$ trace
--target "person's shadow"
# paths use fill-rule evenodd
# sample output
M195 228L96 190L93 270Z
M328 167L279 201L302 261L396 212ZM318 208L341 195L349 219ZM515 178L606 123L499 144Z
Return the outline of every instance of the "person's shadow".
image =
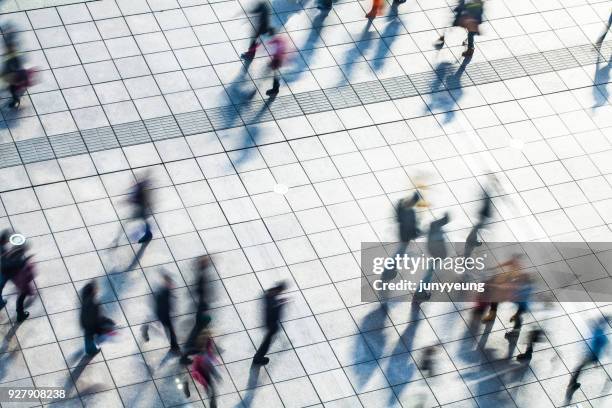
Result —
M606 63L602 64L597 64L595 74L594 86L592 87L593 97L595 101L593 108L603 106L608 103L609 97L608 83L610 80L610 70L612 66L612 59ZM603 86L596 86L601 85Z
M0 381L5 378L8 371L10 367L12 362L16 359L19 354L19 350L8 351L10 344L22 322L20 322L13 325L6 335L0 347Z
M343 68L345 78L341 79L337 86L343 86L347 80L349 82L358 62L367 51L375 43L374 32L369 31L373 23L372 19L368 19L365 26L354 43L355 47L346 53L346 60L338 64L345 68ZM382 39L378 40L382 42Z
M413 346L417 330L423 319L419 319L420 307L420 302L416 301L411 301L410 320L405 329L400 335L400 337L389 359L389 364L387 370L388 374L387 377L392 379L392 370L396 367L404 363L406 350L411 356L411 351ZM416 365L411 363L406 368L402 375L402 383L393 386L394 392L389 394L388 407L397 405L396 396L402 393L403 388L407 387L416 370Z
M255 395L256 387L257 386L261 368L263 368L259 365L255 365L250 368L249 378L247 384L247 391L242 398L242 401L237 404L234 408L246 408L250 407Z
M402 23L398 17L398 7L402 4L394 0L389 10L387 17L388 22L384 30L380 35L381 37L374 58L372 62L372 66L375 72L379 71L383 66L385 61L385 57L391 52L390 48L394 41L398 39L398 34L403 26Z
M303 53L311 53L320 37L320 34L324 28L323 23L330 13L331 9L324 8L319 10L318 14L312 21L311 29L307 38L303 45L299 49L306 66L308 63ZM286 82L293 83L302 77L305 73L309 71L305 65L302 69L289 76L286 80Z
M439 110L443 112L443 122L448 123L452 121L456 113L455 107L463 96L463 91L461 81L462 77L465 71L472 58L465 58L462 63L455 72L453 72L455 65L449 62L441 62L435 69L436 77L431 86L431 97L430 108L432 111ZM439 97L434 97L435 94L444 90L452 91L452 94L446 95Z
M234 165L238 166L248 159L260 139L261 129L257 126L244 127L241 145L237 150L239 154L234 161ZM253 124L257 124L264 115L268 113L270 107L276 99L276 95L272 95L262 105L255 115L248 121Z
M378 307L372 309L362 320L360 326L360 332L367 335L369 341L368 342L380 350L384 350L385 346L387 342L387 338L384 333L384 322L387 317L387 309L385 303L381 303ZM373 370L359 369L361 370L357 370L357 380L360 387L366 384L373 374ZM363 349L360 341L356 341L353 346L353 353L359 361L363 356ZM366 340L364 336L358 336L360 340ZM377 353L374 353L374 357L376 358Z

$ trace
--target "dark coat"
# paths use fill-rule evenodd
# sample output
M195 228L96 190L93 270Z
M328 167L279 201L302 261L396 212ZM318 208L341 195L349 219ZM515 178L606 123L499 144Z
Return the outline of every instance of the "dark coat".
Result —
M407 242L418 237L421 233L417 225L416 214L414 209L414 205L418 199L418 192L410 199L401 199L396 209L396 218L399 224L400 238L402 242Z
M279 326L282 312L283 304L280 298L276 294L271 292L267 292L264 299L265 303L266 323L266 327L270 330L276 330Z
M159 320L163 323L170 321L171 309L171 295L169 287L164 287L155 294L155 308L156 314Z
M95 300L96 299L92 296L83 299L80 317L80 323L82 327L86 333L93 333L97 332L99 327L99 323L101 319L100 306Z

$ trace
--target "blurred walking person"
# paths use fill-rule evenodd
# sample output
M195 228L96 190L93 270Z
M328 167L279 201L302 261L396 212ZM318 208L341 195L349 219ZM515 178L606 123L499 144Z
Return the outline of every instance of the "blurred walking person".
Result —
M91 281L85 285L81 291L81 299L82 305L80 317L80 323L84 331L85 350L86 354L93 356L101 350L96 343L96 336L100 336L106 334L110 334L114 331L115 324L111 319L102 315L100 305L97 299L98 288L95 281Z
M333 4L333 0L319 0L317 6L317 8L321 10L325 10L330 11L332 8Z
M23 322L29 316L29 312L24 310L24 305L26 297L33 296L35 292L33 283L35 275L35 271L33 263L31 261L32 255L26 256L26 244L17 247L12 250L17 252L17 259L21 260L17 269L12 276L11 279L16 288L17 288L18 296L16 303L16 317L18 322Z
M196 266L197 280L196 284L197 306L194 326L193 327L184 346L183 356L181 358L181 363L186 364L192 363L188 356L198 351L196 345L197 341L202 332L207 328L211 321L210 317L207 313L209 306L210 291L207 290L207 282L208 272L211 264L210 257L206 255L196 259Z
M170 342L170 351L174 353L180 352L180 349L177 340L173 325L171 320L171 316L173 308L173 300L171 290L174 286L172 280L168 274L163 274L163 286L154 294L155 302L155 312L158 319L165 329Z
M136 182L130 193L129 201L134 207L134 218L143 222L144 226L144 233L137 243L148 243L153 237L150 225L148 219L152 206L151 205L151 194L150 190L151 186L150 174L145 174L140 181Z
M271 60L269 66L270 69L273 73L273 83L272 88L266 91L266 95L273 97L279 93L280 83L280 69L286 60L287 54L287 45L283 34L273 34L272 38L268 43L271 55ZM275 31L271 29L271 34Z
M512 330L506 333L505 337L508 338L513 336L518 337L523 323L522 317L524 313L528 311L529 301L533 288L533 284L528 274L523 269L521 262L522 255L518 254L514 254L510 260L501 265L503 267L510 267L510 272L508 286L512 291L511 298L517 306L517 309L514 315L510 319L510 323L514 322Z
M249 62L255 57L257 47L260 45L259 38L264 35L268 34L271 28L270 25L270 17L271 11L267 1L259 1L251 12L254 14L255 24L255 29L254 36L247 51L241 55L242 58Z
M480 34L479 27L482 22L483 8L484 0L461 0L454 10L455 17L452 26L455 27L461 27L467 30L467 40L463 42L468 48L462 53L462 57L469 58L473 56L475 46L474 42L475 36ZM434 43L435 47L439 49L443 47L445 43L445 35L443 35Z
M419 192L414 192L413 196L400 199L396 208L396 220L398 223L400 243L396 251L396 255L403 256L406 252L410 242L418 237L421 233L417 221L415 207L420 198ZM385 281L389 281L395 278L398 269L394 268L389 270L384 270L382 278Z
M266 334L253 359L253 365L264 365L268 363L269 359L266 355L274 337L280 328L281 313L286 300L280 297L286 288L286 284L283 282L280 283L266 291L264 299L265 303L265 316Z
M580 364L575 370L571 377L570 381L567 387L566 400L569 401L574 392L582 385L577 382L582 370L588 365L592 363L596 363L600 358L608 342L608 339L606 333L611 328L606 318L601 318L596 324L593 331L593 336L590 341L589 346L590 351Z
M198 340L198 347L200 351L195 357L191 366L191 373L194 379L203 386L209 397L210 408L217 408L216 397L216 387L215 383L221 378L216 367L220 363L215 354L213 342L209 335L201 335Z
M17 37L15 32L6 33L4 38L6 50L5 59L2 75L8 85L8 89L11 95L11 100L8 104L8 107L15 109L20 106L21 98L28 87L32 85L33 79L33 71L24 68L23 59L18 50Z
M400 254L405 254L410 242L418 237L421 233L418 224L416 216L415 206L421 197L417 191L409 198L400 199L396 209L396 219L399 225L400 240L401 242L397 252Z

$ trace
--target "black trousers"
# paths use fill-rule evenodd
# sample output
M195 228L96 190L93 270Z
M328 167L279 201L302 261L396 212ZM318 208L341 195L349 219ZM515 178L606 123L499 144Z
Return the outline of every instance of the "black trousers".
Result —
M268 327L267 332L253 359L255 362L260 361L264 358L268 351L274 336L275 336L278 331L280 327L277 325L273 327Z
M161 320L161 322L167 332L168 338L169 336L170 345L172 349L179 348L179 347L173 325L170 319L167 320L163 319L165 320Z
M8 278L7 278L2 274L0 272L0 302L2 302L2 293L7 282L8 282Z
M581 363L573 374L570 380L570 386L572 386L576 384L579 376L583 368L589 364L597 361L598 360L596 356L592 353L590 353Z
M25 299L27 295L23 293L18 296L16 303L16 307L17 317L23 316L25 312L24 309L24 305Z

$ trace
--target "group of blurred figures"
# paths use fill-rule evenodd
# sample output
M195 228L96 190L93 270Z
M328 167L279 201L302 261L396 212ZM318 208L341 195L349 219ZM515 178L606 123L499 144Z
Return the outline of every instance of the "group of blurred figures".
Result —
M203 256L194 260L196 309L193 325L182 348L179 344L172 320L176 302L172 293L175 285L170 275L164 272L162 276L162 285L154 293L152 306L155 316L164 329L170 345L170 354L180 357L178 362L189 367L191 375L209 394L211 408L216 408L215 382L220 377L214 366L219 364L211 335L211 317L209 313L210 302L213 296L209 288L211 263L210 256ZM16 309L16 320L18 325L28 318L29 314L24 308L26 298L36 295L34 280L36 275L32 256L28 252L28 244L14 245L10 242L11 231L5 230L0 235L0 311L8 304L2 297L2 293L7 283L12 282L17 292ZM83 286L80 292L81 307L79 321L84 333L84 351L87 356L93 357L101 351L99 344L116 334L116 323L110 318L104 315L99 299L98 283L94 279ZM267 364L270 360L266 357L274 337L280 329L281 313L285 300L280 296L286 288L285 282L280 282L265 292L264 301L266 334L253 358L253 367ZM143 174L131 190L127 200L133 208L133 220L139 224L137 229L144 231L136 240L145 249L153 237L148 217L151 213L151 180L149 174ZM151 324L143 324L141 328L141 335L144 342L150 341ZM178 384L186 396L190 397L189 380Z
M273 14L268 1L259 1L251 11L252 19L255 29L248 50L240 55L244 62L244 73L248 70L257 53L258 48L264 44L270 56L268 67L273 76L272 87L266 91L266 95L274 99L280 90L280 70L287 60L290 49L286 36L276 28L271 25L270 19ZM5 58L2 76L8 87L11 97L8 105L13 108L19 107L21 98L27 88L33 84L35 71L24 67L23 58L18 51L18 33L10 24L6 24L2 29L5 47ZM458 4L453 10L454 16L451 27L458 27L467 31L467 37L463 44L466 48L461 55L468 61L473 56L475 49L475 36L480 34L480 26L483 22L484 0L458 0ZM319 0L320 15L313 23L313 30L320 31L324 20L333 6L333 0ZM385 0L372 0L372 8L365 16L368 20L368 27L374 18L383 14L386 4ZM390 13L391 18L397 15L397 7L407 0L394 0ZM606 28L598 39L597 44L601 45L612 22L612 13ZM433 45L440 50L445 44L446 38L444 33ZM400 24L399 20L390 24Z
M154 292L152 309L157 320L163 328L170 345L169 355L177 356L181 364L189 366L191 375L208 392L212 407L216 406L216 392L215 383L220 377L215 368L219 364L212 336L213 320L210 313L210 305L214 295L210 290L212 259L206 255L194 260L196 311L193 326L181 348L172 320L176 303L172 294L174 283L170 275L162 272L162 285ZM516 311L510 319L514 326L504 335L513 348L517 343L523 322L523 314L529 310L529 298L532 284L521 262L522 255L515 254L507 261L497 266L506 272L491 277L486 284L512 291L496 298L476 299L469 330L474 334L479 332L482 321L489 331L496 317L499 300L516 303ZM16 310L17 325L30 315L24 308L26 297L35 295L35 269L26 243L12 246L9 239L10 231L4 231L0 236L0 309L7 305L1 295L6 284L12 281L17 291ZM116 333L116 323L103 313L98 294L98 284L93 279L80 290L81 305L80 324L84 332L85 354L92 357L100 352L99 344ZM281 328L283 306L288 300L282 296L287 284L280 282L265 292L263 320L266 332L252 360L253 368L269 363L267 354L275 336ZM429 207L420 185L412 195L399 201L396 207L396 218L399 229L399 246L396 254L406 254L411 243L424 234L419 225L419 207ZM154 236L148 220L152 209L151 191L152 183L149 174L143 173L128 195L128 202L134 209L132 216L142 233L131 240L141 243L141 249L145 249ZM575 370L567 387L567 401L580 386L578 378L582 369L600 358L607 343L606 333L611 329L605 318L595 324L590 342L590 352ZM490 194L497 182L493 179L484 195L475 224L466 237L463 256L468 258L482 243L479 239L480 232L492 218L493 208ZM447 253L444 228L451 220L447 212L440 218L432 221L426 233L426 246L430 256L446 258ZM541 341L544 334L536 323L527 336L526 350L515 358L522 363L528 364L532 357L535 344ZM435 348L426 349L422 370L431 371L435 363ZM419 291L414 294L412 305L417 307L430 299L430 293ZM143 324L140 333L144 342L150 341L152 325ZM398 273L394 269L383 272L383 279L392 280ZM434 278L435 271L431 267L422 281L429 282ZM179 384L181 390L189 397L189 380ZM381 304L386 311L386 299Z
M530 299L534 290L534 284L523 262L524 255L516 252L508 260L497 265L497 272L490 277L476 276L477 280L486 280L486 295L476 295L472 300L474 304L469 330L473 336L482 333L480 323L486 324L485 332L489 332L496 318L499 303L505 301L516 304L516 311L509 320L513 327L503 335L509 343L508 358L511 358L518 341L523 323L523 315L529 311ZM405 254L411 242L423 234L419 227L416 208L420 206L425 207L429 205L418 190L409 197L400 200L396 208L396 218L398 223L400 243L396 253L400 255ZM582 370L590 364L598 362L608 342L607 334L612 330L608 316L592 323L592 336L589 343L589 352L573 372L567 387L565 399L568 404L574 393L580 386L578 378ZM475 249L482 245L478 235L492 217L492 203L489 191L485 191L482 201L482 205L477 214L477 220L465 239L463 257L470 257ZM443 227L450 222L450 216L447 212L442 217L431 222L427 234L426 243L427 251L431 257L444 259L448 256ZM535 323L527 336L524 352L516 355L516 360L527 365L532 358L535 344L543 340L544 331ZM425 291L417 290L412 299L413 305L429 300L431 294ZM425 354L423 365L429 371L434 363L435 348L430 348ZM396 277L397 271L394 267L383 272L383 280L390 281ZM434 268L430 266L421 282L430 282L434 277ZM497 184L497 180L491 179L491 191ZM383 297L382 306L386 310L385 302L389 300ZM477 345L482 348L484 344Z
M280 70L287 59L287 55L290 51L286 36L271 25L270 20L272 12L268 1L259 1L251 11L255 29L251 43L247 51L240 55L245 62L246 71L255 57L258 48L264 44L268 50L270 57L268 68L273 74L272 86L265 94L273 98L279 93L280 85ZM468 33L467 38L464 43L467 47L462 56L470 59L474 52L474 37L480 33L479 27L482 22L484 0L460 0L454 11L455 15L452 26L464 28ZM333 6L333 0L321 0L318 5L321 15L314 21L318 26L313 26L313 30L321 30L321 25ZM368 28L374 18L383 14L386 2L382 0L373 0L371 9L365 16L368 20ZM439 49L444 46L445 38L443 34L434 45ZM396 0L391 13L396 15L398 6L407 0ZM391 24L401 24L397 21Z
M214 325L210 312L210 303L214 295L209 289L211 258L204 256L195 260L195 282L196 310L193 326L181 348L172 320L176 304L171 292L175 285L170 275L164 273L161 287L156 290L152 307L156 317L163 327L170 345L170 353L179 357L179 362L190 367L191 376L209 392L210 407L215 407L215 383L220 378L215 368L219 363L212 336ZM17 291L16 308L16 322L21 323L30 315L25 309L26 299L35 295L35 268L27 244L13 245L9 242L10 232L5 230L0 236L0 310L7 305L1 295L7 283L12 282ZM270 25L271 10L267 2L259 2L254 11L255 33L248 49L242 54L247 70L262 43L268 47L271 57L268 67L273 74L272 87L265 93L271 97L278 95L280 87L280 69L286 59L288 48L285 38ZM93 356L100 352L99 344L106 338L115 334L116 323L104 314L99 300L98 285L94 280L84 286L80 293L81 302L80 323L84 333L84 348L87 355ZM523 324L523 314L529 310L528 298L532 283L521 265L521 256L516 255L498 267L507 271L486 282L492 286L513 283L514 292L504 298L516 304L516 311L510 320L514 327L504 335L509 342L516 342ZM32 71L25 69L18 48L17 34L6 26L3 30L6 51L3 75L11 94L10 107L17 108L24 91L32 82ZM283 281L265 291L263 317L266 333L252 360L253 367L269 363L267 355L272 342L281 327L282 311L287 299L282 296L287 287ZM400 201L396 207L396 220L399 227L399 241L398 254L405 254L411 242L425 234L420 228L417 209L428 205L420 190ZM135 240L144 247L154 238L149 219L152 210L151 183L150 176L144 175L133 187L128 200L133 208L132 218L138 222L142 232ZM466 49L462 55L469 59L474 53L474 37L478 35L483 13L484 0L461 0L454 10L455 16L452 26L467 29ZM584 367L600 359L607 343L606 335L610 328L608 321L603 319L594 324L589 353L574 371L567 387L567 400L581 386L577 379ZM474 225L466 237L463 256L468 258L481 243L479 239L480 232L491 218L493 212L490 191L486 191ZM451 221L448 213L433 221L426 232L427 248L432 256L446 258L445 233L444 228ZM496 319L498 303L488 299L478 301L472 313L472 327L476 332L480 323L490 324ZM515 358L526 364L531 360L535 344L543 340L544 332L536 327L528 333L526 350ZM385 3L381 0L373 0L372 9L365 15L370 20L381 14ZM430 371L434 363L434 352L430 348L425 356L424 369ZM142 339L146 342L150 340L151 326L146 324L140 327ZM426 302L430 297L429 293L421 291L415 294L414 303ZM332 8L332 1L324 0L319 7L325 12ZM434 278L435 271L430 268L423 281L428 282ZM443 34L434 45L440 49L446 44ZM384 279L394 279L395 270L385 271ZM181 385L184 393L189 396L189 381ZM607 30L598 39L599 46L604 41ZM612 22L612 14L607 26Z

